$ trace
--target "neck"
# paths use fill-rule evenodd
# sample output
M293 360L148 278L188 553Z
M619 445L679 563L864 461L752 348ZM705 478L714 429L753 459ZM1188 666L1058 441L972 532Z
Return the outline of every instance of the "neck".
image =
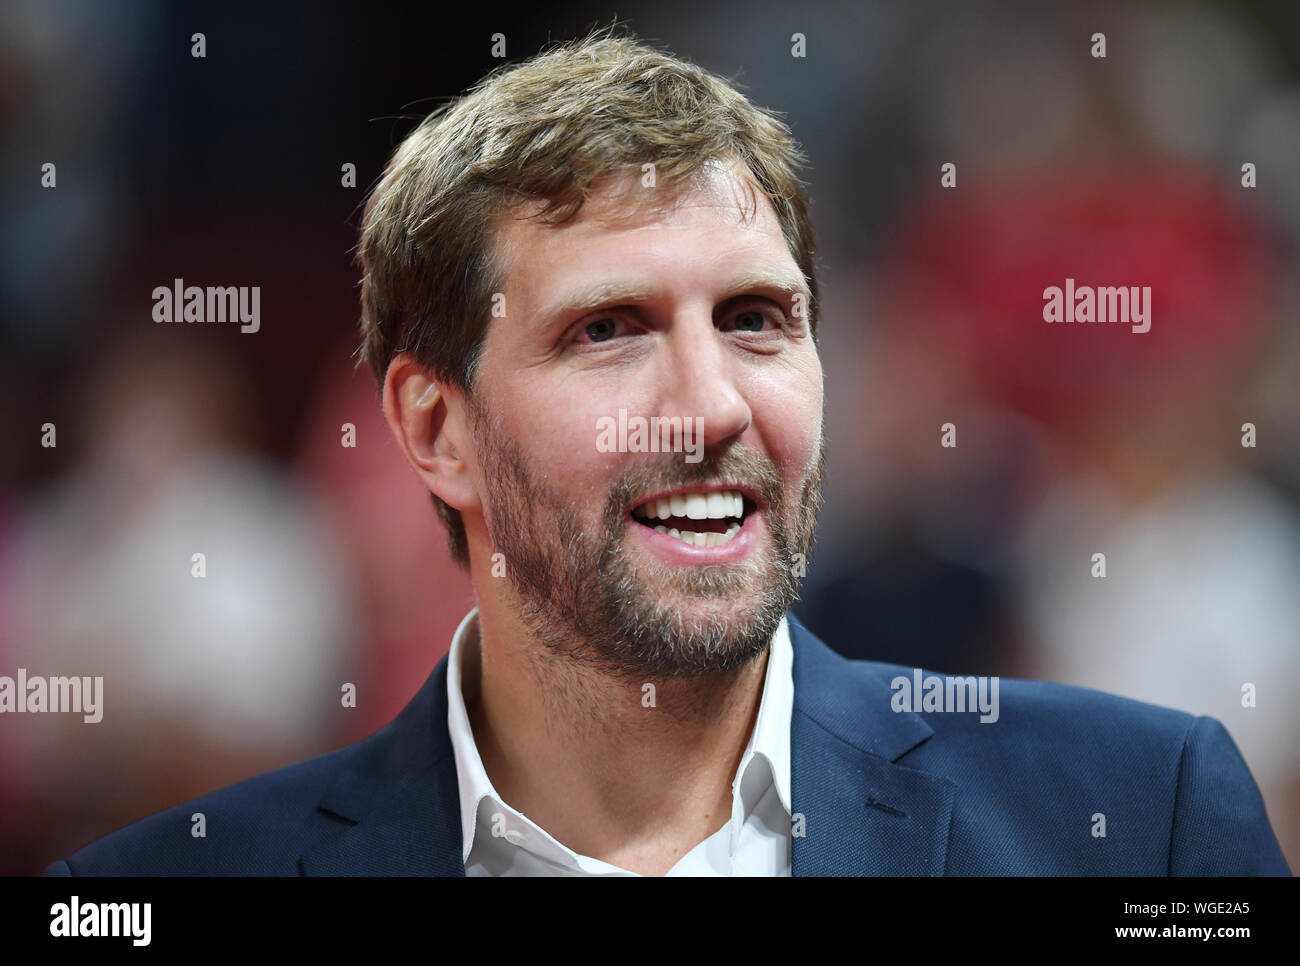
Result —
M660 874L731 818L732 782L755 724L764 686L768 651L751 664L723 674L683 678L650 678L640 681L610 675L577 662L535 638L510 607L486 599L480 605L478 633L470 636L462 653L462 687L477 749L497 794L575 852L646 874Z

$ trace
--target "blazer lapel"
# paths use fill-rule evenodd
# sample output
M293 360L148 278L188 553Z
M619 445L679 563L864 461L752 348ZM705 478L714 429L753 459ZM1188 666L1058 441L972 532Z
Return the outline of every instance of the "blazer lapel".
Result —
M846 660L805 629L791 614L789 624L794 657L794 705L791 726L791 792L793 819L792 875L913 876L944 875L950 819L956 787L951 780L900 765L899 760L935 733L918 713L892 711L889 670L885 666Z
M457 778L448 729L446 695L448 662L445 656L407 707L385 728L358 744L317 807L335 820L324 840L299 858L303 875L465 875Z

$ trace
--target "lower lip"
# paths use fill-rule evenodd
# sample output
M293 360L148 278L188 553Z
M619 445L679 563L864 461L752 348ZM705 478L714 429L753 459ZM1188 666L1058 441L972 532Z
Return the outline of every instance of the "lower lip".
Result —
M634 520L629 517L627 524L657 555L677 564L722 564L740 561L747 557L756 545L756 539L758 511L752 511L745 516L741 527L727 543L710 547L696 547L668 534L661 533Z

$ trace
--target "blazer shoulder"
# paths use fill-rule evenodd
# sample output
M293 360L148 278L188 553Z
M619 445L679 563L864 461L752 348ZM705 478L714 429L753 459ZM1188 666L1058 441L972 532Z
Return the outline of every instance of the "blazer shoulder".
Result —
M849 661L878 681L887 682L895 694L903 689L902 680L912 690L919 674L923 691L939 687L942 713L927 711L923 695L908 694L914 707L936 731L997 723L1010 732L1027 727L1040 734L1078 735L1081 729L1102 740L1111 735L1129 742L1137 735L1157 742L1182 744L1198 718L1194 714L1090 688L1040 680L960 674L865 661ZM995 705L986 712L973 714L952 713L951 699L960 693Z
M330 820L316 806L341 769L379 735L373 735L354 744L247 779L161 811L112 832L79 849L67 859L50 864L45 875L298 875L297 858L314 840L312 832Z
M792 640L795 645L795 709L850 744L894 759L903 752L923 756L959 753L968 761L1001 756L1009 762L1024 765L1047 759L1118 764L1156 757L1175 764L1195 715L1087 688L1042 681L948 672L910 666L845 658L792 619Z
M985 686L995 714L955 711L946 703L916 710L935 734L899 763L951 777L961 790L959 821L975 828L991 814L1024 814L1029 801L1035 802L1033 822L997 830L997 836L1029 835L1032 827L1044 838L1039 853L1062 856L1060 870L1091 869L1091 874L1232 875L1290 875L1272 830L1259 790L1237 746L1220 720L1083 687L1043 681L1007 678ZM855 661L863 674L895 684L905 677L915 688L915 668ZM1120 846L1103 857L1093 844L1102 815ZM922 670L920 679L937 678L944 684L969 678Z
M1251 875L1290 876L1291 871L1272 830L1261 795L1245 761L1224 725L1212 716L1197 717L1186 739L1180 764L1175 817L1169 860L1170 875Z
M374 804L401 787L408 776L446 758L450 753L445 717L446 660L444 656L402 712L380 730L345 747L256 776L167 809L106 835L46 869L48 875L301 875L300 857L359 821ZM201 817L203 835L197 834Z

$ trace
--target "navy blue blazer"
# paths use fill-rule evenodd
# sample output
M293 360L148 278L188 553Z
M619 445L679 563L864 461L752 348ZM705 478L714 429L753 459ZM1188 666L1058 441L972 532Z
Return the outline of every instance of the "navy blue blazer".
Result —
M793 875L1072 875L1160 876L1289 875L1255 783L1230 737L1220 722L1081 688L1031 681L1000 681L998 721L981 724L978 712L893 711L891 680L913 675L913 668L844 659L790 616L794 690L791 736L791 809L804 820L792 841ZM371 737L326 755L262 775L153 815L96 841L46 869L53 875L464 875L457 775L448 731L445 657L399 716ZM191 837L191 815L205 814L206 838Z

